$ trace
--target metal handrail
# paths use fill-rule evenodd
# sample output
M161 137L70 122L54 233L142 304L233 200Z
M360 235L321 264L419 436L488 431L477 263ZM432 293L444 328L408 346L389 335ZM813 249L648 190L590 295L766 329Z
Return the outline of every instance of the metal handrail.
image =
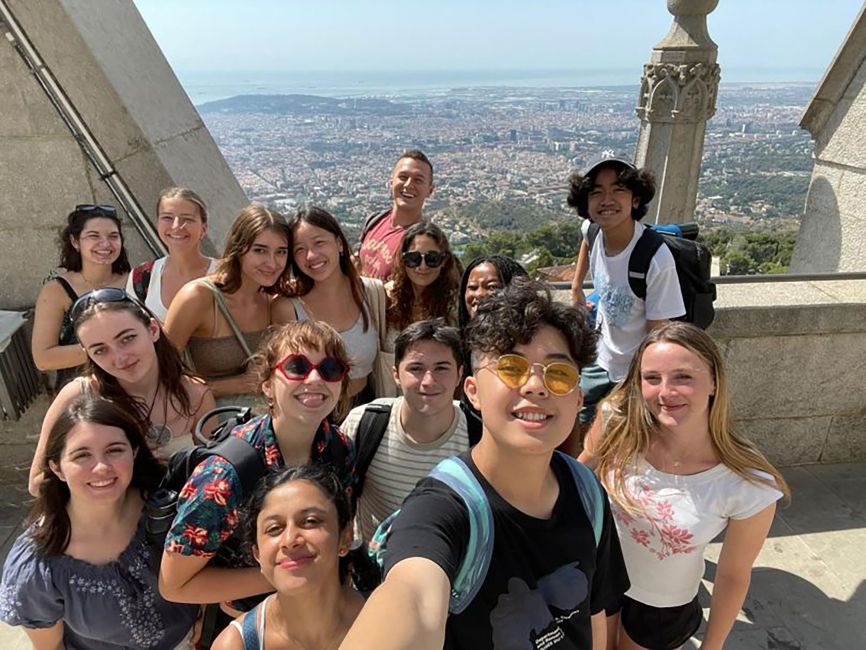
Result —
M46 64L4 0L0 0L0 24L6 38L28 67L87 158L98 172L100 179L104 181L119 205L126 213L134 226L154 254L158 256L166 255L167 250L159 238L155 229L137 200L92 133L71 100Z

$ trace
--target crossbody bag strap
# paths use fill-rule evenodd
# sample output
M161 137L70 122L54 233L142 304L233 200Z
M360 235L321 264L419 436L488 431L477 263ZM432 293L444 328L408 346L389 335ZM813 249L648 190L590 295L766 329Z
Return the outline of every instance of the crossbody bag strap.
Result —
M212 292L216 305L230 327L247 358L252 357L253 353L250 349L241 331L231 315L222 293L213 282L207 279L201 279L200 283L205 286Z

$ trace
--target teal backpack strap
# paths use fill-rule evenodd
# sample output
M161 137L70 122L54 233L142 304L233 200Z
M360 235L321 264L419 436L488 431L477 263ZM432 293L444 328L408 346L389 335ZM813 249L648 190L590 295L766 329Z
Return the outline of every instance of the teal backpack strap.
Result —
M590 469L569 455L557 450L555 453L564 458L573 478L579 494L584 511L592 525L596 546L599 544L603 525L604 501L604 493L596 476Z
M482 487L472 472L464 462L455 456L443 460L430 472L429 476L443 482L458 494L465 504L469 519L469 538L464 556L452 585L449 606L449 611L457 615L467 608L482 585L490 564L493 550L493 515ZM399 516L399 509L382 521L369 542L368 551L382 570L387 550L387 542L395 519Z
M445 483L461 497L466 506L469 518L469 538L464 557L452 585L449 607L449 613L458 614L465 610L472 601L481 587L488 571L493 551L494 531L493 517L486 494L474 474L464 462L456 457L443 459L428 475Z

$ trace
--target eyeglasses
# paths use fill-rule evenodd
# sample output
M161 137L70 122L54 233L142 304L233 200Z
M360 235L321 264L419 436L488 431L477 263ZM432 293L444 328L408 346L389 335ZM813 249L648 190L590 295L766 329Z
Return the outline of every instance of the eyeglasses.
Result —
M325 382L341 382L349 371L349 367L335 356L326 356L318 364L314 364L303 354L290 354L277 364L277 367L286 378L291 381L304 381L315 369Z
M411 268L418 268L421 264L422 260L425 262L428 268L436 268L444 262L449 253L434 251L428 251L423 253L415 251L410 252L403 252L402 259L406 267Z
M574 366L565 362L556 361L548 364L532 363L522 355L514 354L506 354L501 356L493 363L483 367L494 372L503 383L510 388L515 389L521 387L528 381L533 369L537 366L541 367L543 382L548 391L552 394L558 396L564 396L570 394L577 386L580 379L580 371Z
M81 295L74 303L70 311L70 320L74 323L90 305L97 303L130 302L140 306L140 304L125 292L123 289L114 287L103 287Z
M91 212L100 214L111 217L115 217L117 213L116 209L114 206L106 204L79 204L75 206L74 213L89 213Z

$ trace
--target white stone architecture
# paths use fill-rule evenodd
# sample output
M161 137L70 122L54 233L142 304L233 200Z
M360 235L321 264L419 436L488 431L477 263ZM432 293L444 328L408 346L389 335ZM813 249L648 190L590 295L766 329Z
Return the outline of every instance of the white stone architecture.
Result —
M637 113L641 123L636 155L636 166L649 168L655 173L658 185L657 193L644 220L648 223L682 223L693 220L707 121L715 113L716 99L720 75L717 59L717 46L708 35L706 17L718 5L718 0L667 0L668 11L675 17L668 35L653 48L650 61L644 68Z
M212 251L221 246L223 236L237 211L246 203L246 197L131 0L94 1L90 0L0 0L0 121L0 277L4 278L0 309L22 309L33 304L43 280L57 264L57 233L71 210L78 203L112 203L143 222L151 219L157 196L162 188L175 184L189 186L201 194L210 207ZM124 228L132 263L152 257L155 239L144 227L141 234L129 220Z
M814 143L814 166L797 243L790 268L791 272L817 272L866 271L866 6L864 6L824 75L802 117L800 125L811 133Z

